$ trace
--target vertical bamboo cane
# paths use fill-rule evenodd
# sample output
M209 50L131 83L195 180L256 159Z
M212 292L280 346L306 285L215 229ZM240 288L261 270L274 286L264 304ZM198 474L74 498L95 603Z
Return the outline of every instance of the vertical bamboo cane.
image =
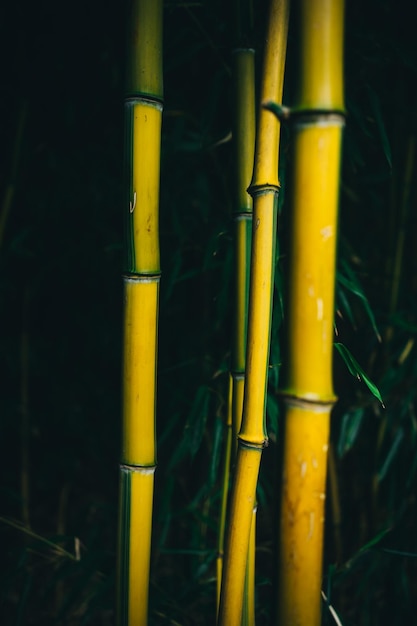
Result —
M160 269L158 221L161 123L162 111L162 0L132 0L129 18L129 64L125 110L127 195L126 202L126 273L124 277L124 346L123 369L123 425L120 488L118 623L122 626L145 626L148 622L148 602L154 474L156 464L155 419L157 332Z
M231 502L218 623L222 626L240 626L241 622L247 558L261 454L267 440L264 421L265 417L267 376L269 353L271 315L275 257L275 239L279 182L278 177L278 152L280 123L267 111L261 110L256 143L254 171L250 190L254 203L247 350L243 416L238 439L237 457L231 497ZM261 92L263 100L281 100L283 83L288 21L288 2L284 0L273 0L271 6Z
M343 0L300 0L301 52L300 90L297 104L292 114L294 137L293 216L288 306L288 365L284 399L286 407L283 468L283 486L281 507L278 623L283 626L319 626L321 622L321 592L325 486L330 414L335 399L332 382L332 365L335 264L340 154L343 123Z
M247 190L250 183L253 170L255 139L255 73L254 50L247 48L239 48L234 51L235 106L236 113L234 135L234 147L236 159L236 201L234 214L235 226L235 275L236 279L235 292L235 319L232 358L233 396L232 411L232 430L236 444L242 420L246 362L246 349L249 293L252 221L253 219L253 201ZM242 626L253 626L255 620L254 589L256 519L256 503L255 501L252 516L251 532L247 558L242 622Z
M234 111L234 123L233 136L235 163L235 194L234 213L235 235L235 272L233 339L231 363L231 392L229 400L228 437L232 432L233 442L237 442L237 434L240 430L242 417L244 388L249 287L252 217L252 198L247 192L253 169L255 137L255 89L254 50L249 48L236 48L233 53ZM217 578L219 603L224 543L225 511L222 511L218 547L218 574ZM229 443L226 448L229 453L229 464L225 466L223 493L228 489L230 473L230 458ZM250 556L247 567L254 568L254 554ZM233 460L236 455L236 445L233 445ZM252 572L248 579L252 581L254 577ZM223 508L228 500L223 498ZM248 618L250 624L253 619ZM252 609L255 604L251 602Z

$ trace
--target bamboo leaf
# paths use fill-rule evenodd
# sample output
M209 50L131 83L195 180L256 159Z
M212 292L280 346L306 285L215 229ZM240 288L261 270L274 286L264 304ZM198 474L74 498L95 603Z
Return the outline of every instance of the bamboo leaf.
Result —
M360 554L368 550L376 545L390 532L391 532L391 528L387 528L378 533L378 534L363 546L360 548L359 553Z
M362 555L381 542L384 537L393 530L390 527L385 529L380 532L368 542L359 549L346 563L344 567L350 569L353 565Z
M394 549L382 548L381 551L390 554L403 557L410 558L417 558L417 553L405 551L396 550Z
M210 390L205 386L200 386L197 391L187 422L185 430L185 440L189 452L193 458L200 447L204 432L207 419L210 396Z
M222 443L224 431L224 423L221 418L217 417L215 421L214 433L213 438L213 447L211 457L210 469L209 476L209 487L213 486L216 480L218 472L218 468L222 452Z
M358 408L353 408L343 415L340 435L337 448L339 457L342 458L353 446L357 438L364 414L364 410L363 406Z
M371 392L379 401L384 408L385 408L381 395L378 388L369 378L356 360L350 352L347 347L340 343L333 344L343 359L350 373L358 379L363 381Z
M361 286L355 273L343 257L340 262L341 267L337 273L337 280L338 284L346 288L350 292L360 299L374 331L378 341L381 341L381 337L377 327L375 317L371 308L368 300ZM351 320L353 326L355 326L351 309L345 297L343 300L345 306L347 305L349 310L346 311L350 320ZM338 297L342 298L343 291L339 288Z
M74 554L71 553L64 549L61 545L38 534L20 522L0 515L0 522L21 531L22 533L48 547L56 554L59 556L65 557L72 561L79 561L80 559L79 555L76 550ZM77 545L75 537L75 545Z
M337 292L337 299L339 300L341 307L343 311L347 316L353 327L354 329L356 326L352 310L349 302L345 294L342 289L339 288Z
M385 126L382 114L380 101L375 91L367 84L367 89L369 97L375 118L376 123L378 128L383 149L386 159L391 169L392 167L392 160L390 143L387 135Z
M381 482L385 478L392 463L399 450L400 445L402 440L404 436L404 430L401 428L399 428L393 441L389 451L380 469L377 474L378 481Z

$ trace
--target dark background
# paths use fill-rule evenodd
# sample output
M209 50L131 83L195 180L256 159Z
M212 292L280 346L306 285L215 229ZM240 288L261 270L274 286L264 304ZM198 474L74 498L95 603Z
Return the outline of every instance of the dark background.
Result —
M0 390L0 624L113 624L121 405L120 382L122 318L123 170L123 116L126 8L123 3L93 0L68 4L3 2L0 9ZM416 125L416 84L417 52L409 3L384 0L365 3L354 0L346 4L346 92L347 120L343 160L336 323L339 336L383 394L385 410L365 386L349 374L339 355L335 354L335 384L340 400L334 412L332 436L341 512L339 546L333 501L328 511L324 586L345 626L413 623L416 607L416 434L416 243L414 137ZM150 624L213 624L215 595L214 568L219 497L219 474L230 348L232 266L232 151L227 137L231 127L231 53L235 40L231 22L232 6L220 1L194 3L166 2L164 44L165 91L161 183L161 251L162 269L159 354L158 443ZM269 447L265 452L259 489L258 624L272 624L277 452L281 422L277 393L280 356L278 338L281 315L277 305L274 319L268 411ZM291 161L290 132L282 129L280 246L285 253L285 226L290 208L287 189ZM296 77L295 50L298 42L293 7L284 103L290 104ZM253 41L260 64L268 3L256 3ZM403 235L402 265L397 280L392 265ZM29 500L25 503L21 486L23 477L29 486ZM278 260L277 291L281 284L282 254ZM398 300L391 305L393 285L398 285ZM384 342L378 342L372 314ZM326 609L323 621L334 623Z

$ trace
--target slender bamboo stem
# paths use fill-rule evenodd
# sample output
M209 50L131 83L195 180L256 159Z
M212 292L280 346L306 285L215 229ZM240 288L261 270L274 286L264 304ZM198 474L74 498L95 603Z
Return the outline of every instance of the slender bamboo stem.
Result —
M259 119L255 153L254 171L250 190L254 203L247 348L246 371L242 425L239 433L236 465L231 496L230 517L226 547L218 623L222 626L240 626L241 622L247 560L257 482L262 451L267 442L265 427L266 394L275 256L275 239L277 212L277 199L279 186L278 169L279 121L266 110L261 110ZM262 100L281 101L282 93L288 22L288 3L284 0L273 0L271 6L261 92Z
M287 321L288 357L284 398L286 404L281 512L278 611L278 623L284 626L319 626L321 619L322 558L326 469L331 408L335 400L332 382L334 291L340 153L343 122L343 0L300 0L301 50L300 90L296 106L292 114L294 143L293 205Z
M235 281L233 339L231 363L231 384L229 402L230 436L233 441L233 455L229 457L229 462L224 477L224 489L228 488L230 480L230 459L234 463L237 446L237 435L241 427L246 359L246 344L248 309L251 241L252 219L252 198L247 192L253 168L255 137L255 83L254 50L249 48L234 49L233 58L234 107L235 112L233 134L235 162L235 193L234 214L235 236ZM218 555L222 557L224 552L224 526L227 512L223 510L221 514L222 523L219 534ZM222 560L218 564L218 604L220 600ZM223 507L227 505L227 499L223 499ZM226 446L226 452L230 454L230 450Z
M333 536L335 555L335 561L339 564L343 563L343 542L341 529L342 523L342 514L340 502L339 483L334 449L334 445L330 441L328 451L328 461L330 501L332 514Z
M408 213L409 213L409 203L412 184L415 159L415 138L413 134L408 139L404 177L402 188L402 196L400 204L399 217L399 222L396 235L396 244L394 258L391 287L389 310L390 315L393 316L397 310L400 291L400 286L402 271L405 241L406 237ZM392 325L387 327L386 337L386 341L390 340L392 336Z
M129 64L125 120L126 176L126 273L124 277L124 346L123 369L123 428L120 479L118 620L120 625L145 626L148 622L148 602L154 475L156 464L155 420L157 345L160 269L158 219L161 123L162 111L162 0L132 0L129 17Z
M216 568L217 579L216 580L217 585L216 588L217 593L216 598L216 607L217 613L219 606L223 565L224 551L224 540L226 524L227 504L228 500L230 476L230 471L232 452L232 408L233 380L230 374L229 381L229 388L226 425L225 449L223 457L223 470L221 498L220 515L218 533Z

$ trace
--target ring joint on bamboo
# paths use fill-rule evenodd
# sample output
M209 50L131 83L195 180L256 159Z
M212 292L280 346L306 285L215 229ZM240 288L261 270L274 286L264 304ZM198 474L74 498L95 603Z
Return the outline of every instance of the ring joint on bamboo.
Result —
M255 54L255 49L249 46L250 47L243 47L239 46L241 47L234 48L231 53L232 55L244 52L245 53L251 53Z
M344 127L345 123L345 114L338 110L331 111L329 110L302 110L296 111L291 116L290 123L298 128L309 126L322 127L335 126Z
M251 211L236 211L234 214L234 219L238 221L243 220L241 221L247 220L249 220L248 221L253 219L253 212Z
M122 275L123 283L155 283L160 282L161 276L161 272L153 272L155 273L143 274L134 274L126 273Z
M283 392L279 392L282 399L286 406L291 406L302 409L307 409L313 412L315 411L319 413L329 410L333 407L337 400L337 396L324 400L317 398L304 396L304 397L297 396Z
M120 470L132 473L139 473L145 475L150 475L155 473L156 469L156 465L150 466L140 466L124 464L120 464Z
M148 95L136 94L138 95L134 95L126 97L124 102L126 106L138 105L142 104L146 106L149 106L161 111L163 110L163 103L164 105L163 99L156 96Z
M248 187L247 191L253 198L258 197L262 195L266 195L272 192L279 194L280 187L275 184L269 183L263 183L265 184L251 185Z
M269 442L268 438L265 437L262 442L257 442L251 441L244 439L239 435L238 436L238 443L239 447L246 449L254 450L260 452L264 449L269 446Z
M337 124L344 125L346 115L345 111L341 109L301 108L291 108L283 105L279 105L271 101L263 103L263 108L270 111L282 122L286 122L290 121L297 124L304 124L308 125L313 124L317 125L317 123Z

